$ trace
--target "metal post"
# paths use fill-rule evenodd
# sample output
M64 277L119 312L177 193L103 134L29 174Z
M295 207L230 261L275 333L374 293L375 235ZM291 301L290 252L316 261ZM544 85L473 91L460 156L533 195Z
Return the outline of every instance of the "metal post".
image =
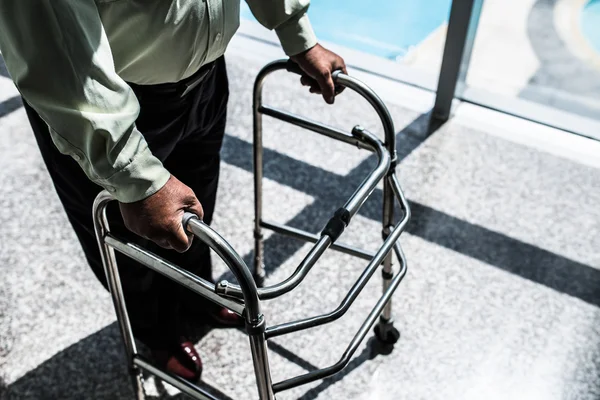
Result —
M262 115L259 110L262 103L262 90L264 77L259 76L255 82L253 94L253 158L255 214L254 225L254 276L257 286L263 287L266 275L264 263L264 250L263 237L261 225L262 217L262 190L263 168L262 118Z
M247 323L246 328L249 335L251 350L257 385L260 400L275 400L268 358L268 353L265 335L265 330L266 326L264 318L263 316L259 321L253 324Z
M384 181L383 194L383 226L382 235L384 242L390 236L394 227L393 222L394 205L395 195L392 186L395 173L395 168L393 165L388 176ZM393 326L392 311L392 301L390 296L384 307L380 317L379 323L375 327L375 333L382 343L392 345L396 343L400 337L399 331ZM392 252L389 252L383 262L382 276L383 280L383 293L387 293L394 279L394 273L392 263ZM408 220L406 215L404 218Z
M390 288L383 294L371 311L355 335L338 362L328 367L311 371L309 373L285 380L274 384L272 389L275 393L285 390L336 374L347 366L356 350L367 334L369 329L374 325L376 320L406 274L407 268L406 260L398 243L396 243L393 248L398 255L400 266L399 271L391 282ZM390 324L384 344L394 344L389 340L392 331L398 333Z
M369 175L344 205L342 209L348 213L347 219L343 224L349 224L350 220L357 212L379 183L387 174L391 164L391 158L389 153L385 148L383 143L370 133L361 128L355 127L353 130L353 135L370 144L375 150L379 158L379 162L377 166ZM269 299L277 297L294 289L305 277L321 255L331 246L336 239L332 233L325 233L325 229L321 237L313 247L303 261L289 278L278 284L272 286L264 287L259 290L259 297L262 299ZM238 286L225 281L218 283L217 289L218 293L236 297L240 297L242 293ZM261 221L260 227L265 226L263 221ZM337 217L333 216L332 220Z
M269 368L265 334L266 324L264 316L261 311L261 306L255 281L248 267L240 256L225 239L207 225L197 219L195 215L188 213L184 213L183 225L186 230L191 232L210 247L221 258L234 274L238 282L243 295L245 310L246 330L249 336L260 400L274 400L271 377Z
M130 372L132 380L134 392L138 400L144 400L145 396L141 371L133 363L134 356L138 354L131 326L126 307L123 291L115 257L114 250L105 243L103 239L109 231L109 227L106 215L106 208L108 204L113 198L108 192L104 191L98 195L93 205L94 221L94 226L101 257L107 279L109 289L119 324L121 334L124 343L128 368Z
M441 68L438 83L436 99L432 114L432 118L438 122L446 122L451 114L453 98L460 97L470 61L472 49L483 3L483 0L457 0L452 2Z
M347 143L358 143L359 147L374 151L379 157L379 164L355 192L341 210L341 214L336 213L320 237L292 228L265 223L262 219L263 148L262 139L262 90L264 78L269 74L290 64L276 61L263 68L256 79L253 100L254 122L255 228L255 277L241 257L221 235L190 213L185 213L182 220L183 228L203 242L219 256L234 274L239 285L229 285L225 281L213 287L209 283L134 244L122 242L110 234L105 207L113 198L106 192L102 192L94 201L93 214L95 230L105 271L123 339L137 399L145 400L141 370L153 374L197 399L217 399L205 390L177 376L158 369L140 356L137 352L116 264L114 249L208 299L233 311L244 317L253 359L256 381L260 400L275 400L274 393L332 375L346 366L378 316L380 320L374 331L383 344L393 345L399 338L399 333L393 326L391 315L391 297L406 273L406 260L398 242L399 238L410 218L410 207L403 194L395 173L397 160L395 131L389 111L373 91L361 82L338 72L333 73L334 81L355 91L366 99L375 109L382 121L385 135L385 144L361 127L354 127L351 136L265 106L263 110L272 110L271 115ZM369 264L337 309L330 313L268 328L261 310L261 298L271 298L290 290L299 284L326 249L333 245L349 221L375 189L376 183L384 179L383 214L383 245L374 255L338 243L336 248L370 260ZM384 292L339 361L334 365L273 385L268 361L267 338L308 328L330 322L343 316L380 265L383 265ZM258 290L257 283L261 284L265 274L261 231L263 227L285 232L293 236L315 242L315 246L291 277L279 284ZM394 226L394 200L398 200L404 213L401 220ZM396 252L401 267L394 276L392 269L392 249ZM244 299L242 303L229 297Z
M389 236L393 227L394 201L394 194L388 179L384 180L383 195L383 227L382 234L383 240L386 240ZM383 278L383 291L385 292L389 288L391 280L393 277L392 254L391 251L385 258L383 264L382 276ZM382 321L388 324L391 320L392 301L390 300L386 305L382 314Z
M134 393L136 400L145 400L146 398L143 383L143 378L142 373L137 367L131 375L133 385Z

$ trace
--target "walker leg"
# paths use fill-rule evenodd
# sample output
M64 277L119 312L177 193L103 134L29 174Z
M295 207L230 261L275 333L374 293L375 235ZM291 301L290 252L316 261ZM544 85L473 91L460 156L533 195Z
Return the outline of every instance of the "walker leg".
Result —
M266 324L263 316L261 315L259 321L247 322L246 329L249 335L251 349L255 373L257 386L260 400L275 400L275 399L269 365L267 345L264 331L265 333Z
M393 320L385 320L381 315L380 320L373 330L377 338L382 344L392 346L399 341L401 335L398 329L393 326Z
M139 369L135 369L135 370L130 372L132 377L133 387L135 392L135 396L136 400L146 400L146 398L143 383L143 377L141 372Z
M258 108L261 103L261 96L262 90L254 90L253 118L253 152L254 186L255 217L254 236L255 243L254 250L255 259L254 260L254 279L258 287L263 287L266 275L264 264L264 257L263 238L261 225L262 217L262 190L263 168L263 153L262 130L262 114L258 112Z
M386 305L374 330L377 337L382 343L392 345L396 343L400 337L400 332L393 326L392 311L392 299ZM390 235L394 220L393 216L394 210L394 195L390 181L387 179L384 180L383 197L383 229L382 234L384 241ZM389 287L394 274L392 263L392 252L390 252L384 260L382 272L383 284L384 293ZM389 173L394 174L393 170Z
M264 286L266 274L264 264L264 249L262 229L260 223L262 219L262 144L257 144L255 140L254 147L254 154L255 158L254 165L254 171L255 203L255 215L254 238L254 279L258 287L262 287Z
M105 236L107 223L105 207L99 207L94 211L101 214L97 216L98 221L102 221L104 223L95 223L95 228L97 235L101 258L102 259L108 286L116 313L121 335L123 339L126 355L127 363L131 376L133 385L133 389L137 400L145 400L145 395L141 370L134 366L133 361L137 351L132 329L126 307L125 300L115 256L114 250L100 240Z
M260 228L254 231L255 239L255 257L254 264L255 268L254 273L254 279L256 283L257 287L264 287L266 275L263 258L263 243L262 239L263 237Z

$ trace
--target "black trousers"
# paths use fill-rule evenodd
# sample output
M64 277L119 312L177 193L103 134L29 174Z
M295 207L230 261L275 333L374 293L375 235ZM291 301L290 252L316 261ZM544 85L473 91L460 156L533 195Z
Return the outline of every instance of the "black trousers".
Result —
M131 84L142 108L135 124L145 138L151 150L171 173L194 191L204 209L204 221L210 224L214 209L219 175L220 153L226 121L226 109L229 91L225 62L223 56L201 72L204 77L201 83L184 95L185 83L142 86ZM211 307L207 301L183 289L164 277L117 253L117 258L128 310L135 337L154 349L164 349L173 346L185 332L186 320L192 314L196 319ZM90 181L72 158L59 152L52 142L48 127L35 111L24 101L26 111L43 158L67 215L93 271L103 285L107 286L93 228L92 213L93 201L102 188ZM129 232L124 226L116 201L109 204L108 215L111 231L117 236L136 243L206 279L211 279L210 251L196 239L189 251L182 254L162 248Z

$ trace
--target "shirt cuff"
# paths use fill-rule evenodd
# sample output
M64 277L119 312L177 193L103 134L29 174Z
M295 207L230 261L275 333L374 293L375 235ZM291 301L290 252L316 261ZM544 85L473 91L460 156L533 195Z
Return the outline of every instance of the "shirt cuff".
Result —
M126 203L132 203L147 198L159 190L166 184L170 177L169 171L165 169L160 160L151 153L150 149L146 147L142 152L136 154L129 164L108 178L93 180L98 184L103 187L113 195L119 202Z
M317 39L310 22L307 14L303 13L297 18L293 18L275 29L286 55L290 57L296 55L313 47L317 44Z

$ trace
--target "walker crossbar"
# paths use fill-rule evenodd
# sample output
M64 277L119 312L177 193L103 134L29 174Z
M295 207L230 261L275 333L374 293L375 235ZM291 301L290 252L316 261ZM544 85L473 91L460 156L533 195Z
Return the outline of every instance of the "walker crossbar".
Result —
M383 143L365 130L355 127L352 132L358 140L371 144L377 154L379 161L377 166L343 206L336 213L330 220L312 249L296 270L293 275L281 283L268 287L259 289L259 299L272 299L293 290L303 280L319 258L335 241L341 234L356 213L378 184L386 175L390 168L391 163L389 154L385 149ZM227 296L242 298L242 292L238 286L222 280L217 287L218 292ZM286 231L288 227L282 226L279 230ZM300 230L296 230L301 233L310 234ZM338 222L338 218L343 220Z
M302 240L313 243L318 243L320 236L298 229L280 224L275 222L262 220L260 226L270 230L279 234ZM337 242L339 243L333 243L330 248L365 260L371 260L375 254L355 247Z
M145 371L171 384L194 399L219 400L201 387L159 369L138 354L126 308L123 292L114 254L115 250L219 305L227 308L244 317L253 360L258 391L260 400L275 400L275 393L333 375L345 367L379 317L379 322L375 327L376 337L385 344L392 345L400 338L391 318L391 297L407 272L407 262L398 241L411 216L410 209L395 173L396 161L395 134L392 120L386 107L376 94L363 83L338 71L332 75L335 84L355 91L366 99L374 108L382 121L385 138L384 142L360 126L356 126L348 133L294 114L262 104L262 89L265 78L273 72L284 69L296 73L302 73L291 61L280 60L267 65L260 72L255 82L253 102L254 127L255 253L254 275L240 256L223 237L192 214L185 213L182 223L185 229L207 245L222 259L235 276L238 285L223 281L213 284L132 243L124 242L111 234L106 215L106 208L112 197L106 190L99 194L94 204L93 215L96 234L104 268L117 316L137 399L145 399L141 372ZM343 206L339 208L326 224L320 235L262 219L262 189L263 167L262 120L263 114L374 153L378 160L377 164ZM383 293L338 361L333 365L272 384L266 342L271 338L329 323L338 319L346 313L381 264L382 265ZM337 308L329 313L268 327L261 309L261 301L276 298L291 291L300 284L326 250L331 248L368 261L367 266ZM286 280L263 288L265 274L263 259L263 228L315 244L296 269ZM380 182L383 182L383 244L374 254L336 241ZM393 215L395 199L402 210L402 218L395 224ZM399 269L395 274L392 269L392 252L399 261Z

